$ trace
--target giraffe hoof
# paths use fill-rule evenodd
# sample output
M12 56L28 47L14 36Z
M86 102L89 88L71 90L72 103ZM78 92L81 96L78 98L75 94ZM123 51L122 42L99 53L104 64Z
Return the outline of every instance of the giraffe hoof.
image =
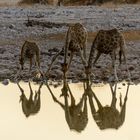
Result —
M128 80L128 85L134 85L134 83L130 80L129 82Z
M48 77L51 75L49 73L45 73L45 77L49 78Z
M42 75L39 73L38 73L34 76L39 79L39 77L40 79Z
M64 96L63 92L61 95L60 93L60 97Z
M108 82L118 82L118 78L113 77L115 76L110 76L108 80Z
M66 97L64 96L69 97L68 93L64 93L60 94L60 97Z

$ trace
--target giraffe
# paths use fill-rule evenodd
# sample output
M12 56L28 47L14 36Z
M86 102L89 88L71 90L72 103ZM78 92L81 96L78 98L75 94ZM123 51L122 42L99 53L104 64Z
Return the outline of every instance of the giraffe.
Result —
M27 58L28 59L30 60L30 67L29 71L31 71L32 63L33 59L35 59L35 66L36 64L39 70L40 66L40 60L39 56L40 58L40 53L39 48L35 42L31 42L26 40L23 45L21 49L21 52L19 61L21 66L21 70L23 70L24 64Z
M64 59L66 60L66 64L67 66L65 67L67 72L68 68L69 69L74 53L79 52L80 52L80 56L82 60L83 65L87 65L86 58L86 49L87 37L87 33L86 29L83 25L79 23L76 23L74 24L70 26L69 26L68 30L66 34L66 40L64 48L57 53L53 58L51 63L46 73L47 76L54 62L59 55L64 51ZM67 63L68 51L70 51L70 59L68 65Z
M129 88L129 86L130 84L127 85L127 88L124 100L124 102L122 105L122 96L120 96L120 113L116 107L116 104L117 100L116 95L117 83L115 83L115 87L113 91L113 86L114 85L110 84L110 87L112 95L112 100L110 106L106 105L108 106L102 106L101 102L98 99L94 92L92 91L91 86L87 85L86 93L87 93L89 99L89 103L90 105L91 111L93 118L95 121L98 127L102 130L110 128L117 129L122 125L123 125L124 121L125 121L126 105L127 99ZM92 98L94 97L95 100L97 104L98 108L98 110L95 109L94 103Z
M63 0L58 0L58 1L57 5L60 6L61 6L61 5L63 2Z
M64 104L59 101L54 95L48 84L46 82L46 85L48 89L51 94L53 100L61 106L65 113L65 118L70 129L71 130L76 130L77 132L81 132L86 126L88 122L87 105L87 99L85 95L84 93L81 99L78 104L75 104L75 99L68 85L69 84L64 84L62 90L62 95L64 95L64 102L65 102ZM69 96L70 94L71 101L71 105L68 104L68 94ZM69 94L68 93L69 91Z
M95 50L97 50L97 54L93 63L94 66L95 64L101 55L102 54L109 54L111 56L112 60L112 66L114 70L114 75L116 80L118 81L118 78L116 70L116 55L119 54L119 59L120 65L122 62L122 56L123 54L125 64L127 69L129 81L130 79L130 75L127 64L126 59L125 45L125 41L123 35L115 28L114 28L110 30L99 30L99 31L96 36L92 44L89 58L88 65L89 69L93 68L92 67L92 62L94 55Z
M29 81L30 95L28 100L24 92L24 91L19 84L18 82L17 84L21 92L20 100L22 103L22 110L25 116L28 117L31 115L33 115L39 112L41 105L40 97L41 91L41 90L43 83L41 83L39 87L37 93L35 90L35 95L33 100L33 91L30 83Z

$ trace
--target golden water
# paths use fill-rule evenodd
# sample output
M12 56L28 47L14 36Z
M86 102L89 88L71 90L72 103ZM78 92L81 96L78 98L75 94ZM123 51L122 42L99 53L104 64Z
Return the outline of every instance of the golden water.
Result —
M139 126L140 122L140 85L134 86L136 85L130 85L129 89L128 98L126 106L126 113L125 120L122 126L118 129L112 129L100 130L92 117L90 110L89 102L87 100L88 108L88 123L85 129L80 133L70 130L66 121L64 111L58 104L53 101L51 95L46 86L43 85L41 92L41 106L40 111L35 115L31 115L27 119L22 111L21 103L19 103L21 92L16 84L11 83L7 86L0 84L0 125L0 140L28 140L30 139L35 140L39 140L39 139L43 140L50 139L54 140L58 139L63 140L67 139L68 140L83 140L87 139L102 140L102 139L109 140L139 140L140 138L140 130ZM111 93L109 85L102 85L104 86L91 87L101 102L103 106L108 104L109 105L111 101ZM70 84L70 87L75 98L77 103L84 92L82 83L77 84ZM123 98L126 91L127 86L123 86L120 83L117 88L117 98L119 98L121 92ZM59 96L61 93L61 88L63 87L54 88L51 86L52 91L59 101L60 100L63 104L63 97L59 98ZM29 96L29 88L27 83L20 83L20 85L24 90L26 96ZM38 90L39 85L34 85L32 82L31 84L33 91ZM117 102L117 108L119 105Z

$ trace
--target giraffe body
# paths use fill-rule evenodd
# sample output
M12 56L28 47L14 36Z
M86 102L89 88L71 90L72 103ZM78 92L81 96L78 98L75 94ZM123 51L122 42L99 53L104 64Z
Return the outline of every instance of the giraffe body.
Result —
M23 69L24 64L27 59L30 60L30 69L31 71L32 63L33 59L35 59L35 63L39 68L40 66L40 61L39 57L40 55L39 48L35 42L33 42L25 41L25 42L22 47L21 49L20 62L21 67L22 71Z
M100 30L97 34L95 39L92 45L92 49L96 49L98 54L100 55L103 54L107 54L114 55L115 58L117 54L120 50L122 54L125 55L125 42L123 37L121 33L116 29L112 29L110 30ZM121 64L121 59L120 62ZM96 63L95 61L94 63Z
M114 29L108 30L100 30L97 34L94 41L93 42L92 47L91 45L91 50L89 58L88 65L91 69L92 65L92 61L94 56L95 49L97 52L97 54L93 63L95 64L101 55L102 54L109 54L111 56L112 60L112 65L114 69L114 74L117 81L118 79L116 71L116 57L118 53L119 55L119 60L121 65L122 59L121 60L122 55L123 55L126 66L127 66L126 62L125 45L125 41L122 34L115 28ZM127 70L128 72L128 67Z
M84 49L86 46L87 36L87 32L85 28L82 24L78 23L75 24L69 27L66 38L66 46L68 46L69 51L74 52L78 52L80 48L81 49Z
M52 61L47 72L45 73L48 74L53 64L56 59L61 53L63 50L64 48L64 54L65 58L64 59L64 63L67 63L68 51L70 51L70 59L67 67L66 68L65 66L66 70L63 71L67 71L68 68L69 69L74 53L79 52L80 52L80 56L82 60L82 62L85 66L86 64L86 49L87 37L87 33L86 29L83 25L79 23L76 23L74 24L70 26L69 26L68 30L66 34L66 41L64 47L60 52L56 54L52 60Z

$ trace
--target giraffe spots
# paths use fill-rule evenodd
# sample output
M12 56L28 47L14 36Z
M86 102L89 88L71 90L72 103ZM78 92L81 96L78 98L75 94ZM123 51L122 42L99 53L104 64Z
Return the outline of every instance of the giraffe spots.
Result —
M120 45L123 40L124 43L124 40L121 34L122 33L119 33L117 29L113 29L111 30L100 30L97 34L96 39L95 37L94 43L96 44L96 48L99 52L103 53L108 54L114 51L114 50L116 51L119 49L116 49L124 46L120 46ZM122 44L124 44L123 42Z
M68 37L67 40L69 40L69 50L72 52L78 52L80 47L82 50L84 46L85 46L87 38L87 32L83 25L79 23L78 23L74 24L75 25L69 27L68 31L67 35L68 33Z

